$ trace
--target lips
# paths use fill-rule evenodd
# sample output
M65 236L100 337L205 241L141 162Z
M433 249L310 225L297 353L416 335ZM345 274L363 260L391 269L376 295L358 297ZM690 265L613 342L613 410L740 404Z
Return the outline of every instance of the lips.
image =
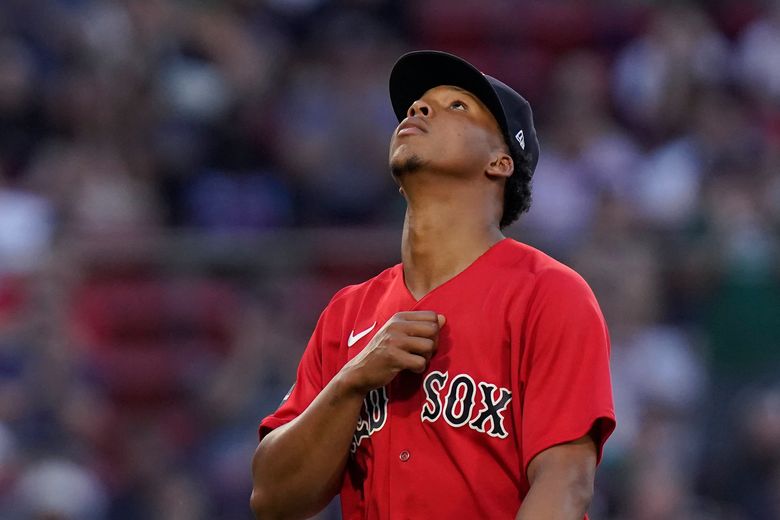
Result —
M417 118L412 117L404 120L399 126L397 132L397 136L413 135L417 135L427 133L427 130L424 123Z

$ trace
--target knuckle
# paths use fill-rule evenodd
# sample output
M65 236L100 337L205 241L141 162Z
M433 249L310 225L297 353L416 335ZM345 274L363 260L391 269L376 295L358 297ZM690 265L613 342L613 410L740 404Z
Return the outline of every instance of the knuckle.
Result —
M437 313L434 311L426 311L425 318L433 322L437 322Z
M386 330L391 331L396 331L403 328L405 322L401 319L394 319L393 321L388 323Z
M394 323L398 323L406 321L405 318L405 313L401 312L399 312L395 314L387 321Z

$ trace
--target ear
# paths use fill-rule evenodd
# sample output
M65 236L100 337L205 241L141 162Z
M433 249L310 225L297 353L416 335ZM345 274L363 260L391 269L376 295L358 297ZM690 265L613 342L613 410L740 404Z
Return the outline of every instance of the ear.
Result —
M508 154L499 150L488 165L485 172L488 176L493 177L507 178L512 175L514 168L513 160L509 154Z

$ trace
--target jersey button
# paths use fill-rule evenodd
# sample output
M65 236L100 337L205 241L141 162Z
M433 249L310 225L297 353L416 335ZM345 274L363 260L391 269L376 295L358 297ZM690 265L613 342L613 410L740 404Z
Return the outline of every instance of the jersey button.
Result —
M410 458L410 452L406 450L402 450L399 455L399 459L403 462L405 462L409 460Z

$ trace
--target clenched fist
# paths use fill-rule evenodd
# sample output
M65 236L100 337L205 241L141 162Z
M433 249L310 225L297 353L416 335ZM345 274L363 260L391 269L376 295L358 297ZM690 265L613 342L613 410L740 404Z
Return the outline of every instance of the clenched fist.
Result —
M439 331L444 326L445 317L433 311L410 311L397 313L385 323L364 349L341 369L340 374L351 390L364 395L371 390L387 385L400 371L407 370L420 374L424 372L436 350Z

